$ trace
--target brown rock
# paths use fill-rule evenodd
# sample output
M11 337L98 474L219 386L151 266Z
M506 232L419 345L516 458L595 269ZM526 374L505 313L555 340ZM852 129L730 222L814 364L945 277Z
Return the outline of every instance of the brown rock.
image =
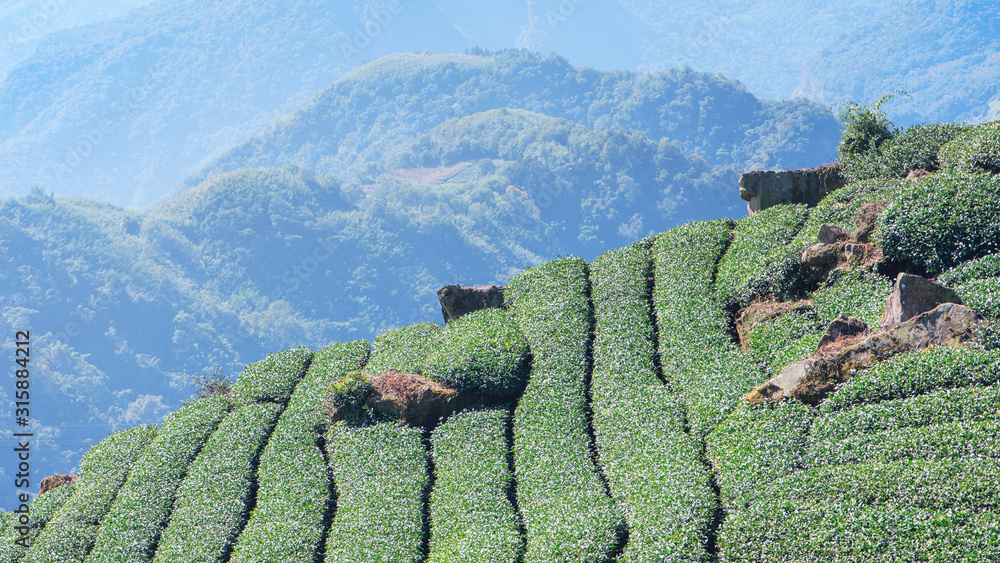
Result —
M876 333L855 344L844 347L836 346L822 346L812 356L784 367L778 375L758 386L745 397L747 401L759 403L790 397L812 404L820 402L840 384L849 379L856 370L868 368L875 363L905 352L936 346L962 347L975 338L975 329L984 319L977 311L963 305L952 303L943 303L931 311L925 312L891 329Z
M41 480L40 485L39 495L55 489L63 485L76 483L77 479L77 476L73 474L56 474L47 477Z
M401 420L416 426L427 425L452 413L457 405L455 399L458 395L458 391L452 387L430 380L419 375L401 373L395 370L390 371L369 379L375 389L366 404L378 415Z
M870 238L875 229L878 216L889 204L889 200L882 200L862 205L858 211L856 219L856 227L851 237L855 242L862 243L866 243L870 242Z
M901 323L919 314L933 309L942 303L962 303L955 291L919 276L905 273L900 273L897 278L894 290L887 300L883 316L880 325L883 330Z
M505 286L482 286L468 287L454 284L442 287L437 293L445 323L447 323L468 313L488 308L503 308Z
M740 197L748 202L748 211L752 214L778 204L803 203L811 207L816 205L829 193L844 186L847 182L841 173L841 165L839 162L810 169L775 171L756 171L745 173L739 178Z
M833 244L839 242L846 242L851 238L851 234L847 230L835 225L824 224L820 227L817 239L820 243L827 244Z
M867 325L862 321L858 319L842 315L831 323L823 337L821 339L817 347L817 352L830 349L837 347L841 348L848 344L853 344L862 337L870 335L871 331Z

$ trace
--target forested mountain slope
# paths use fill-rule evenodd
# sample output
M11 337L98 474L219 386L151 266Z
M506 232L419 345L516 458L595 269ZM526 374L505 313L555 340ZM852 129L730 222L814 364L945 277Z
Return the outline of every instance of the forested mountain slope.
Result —
M265 132L232 149L190 181L198 181L208 174L247 167L272 166L292 163L353 180L374 160L390 157L437 125L454 118L498 108L523 109L570 120L589 128L639 131L654 141L678 142L686 154L695 153L713 165L732 167L739 172L755 168L792 168L822 164L832 158L839 124L822 107L800 100L782 102L758 100L736 81L687 69L641 74L625 71L609 72L571 66L563 57L511 50L493 54L459 55L419 53L403 53L381 58L353 71Z
M527 561L998 561L998 455L1000 277L1000 123L974 128L936 125L884 132L849 125L843 164L854 181L815 206L778 205L743 219L692 222L594 258L561 258L521 272L509 282L505 308L475 312L448 324L420 323L385 332L375 339L276 353L248 366L228 393L191 402L158 426L142 426L111 435L86 455L79 481L39 497L27 518L27 550L13 543L21 534L6 514L2 547L7 561ZM858 371L820 400L750 403L743 396L787 364L810 354L833 321L844 314L876 327L897 273L909 271L935 277L984 317L966 344L905 352ZM799 251L814 243L823 226L851 229L873 202L881 209L870 243L882 253L878 263L857 262L816 274ZM402 376L450 387L463 411L415 425L406 423L408 399L385 384ZM741 348L731 332L735 310L764 302L793 305L753 325Z

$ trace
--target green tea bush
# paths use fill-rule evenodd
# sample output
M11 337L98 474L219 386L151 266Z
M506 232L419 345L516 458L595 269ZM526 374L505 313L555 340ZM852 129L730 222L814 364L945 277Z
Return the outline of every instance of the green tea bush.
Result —
M1000 173L1000 121L994 121L966 129L962 134L943 147L941 154L942 163L949 167L971 171L985 171L993 173Z
M115 497L134 464L157 433L157 428L150 426L140 426L112 434L93 447L84 455L74 493L42 530L23 560L27 563L50 563L82 562L93 546L101 522L111 507Z
M442 328L441 324L430 322L409 325L384 332L377 337L372 348L371 356L365 367L365 372L374 375L379 375L391 369L395 369L401 372L416 374L420 372L427 357L433 350L436 342L440 335Z
M329 405L339 418L343 418L352 425L359 426L372 419L373 414L367 405L367 401L375 391L375 386L361 370L351 370L329 385Z
M330 479L320 441L321 410L327 387L343 373L361 368L370 348L365 340L329 346L317 353L308 371L293 393L261 455L257 475L257 493L256 504L245 527L236 542L230 562L251 563L312 563L322 540L326 515L331 508Z
M997 252L1000 248L1000 176L962 172L943 172L916 182L906 182L901 188L899 199L891 204L885 211L876 234L878 244L887 259L915 264L925 269L931 275L936 275L963 262Z
M226 560L231 546L244 524L246 516L246 505L253 493L251 489L257 459L283 407L272 403L251 403L238 408L223 419L202 450L191 464L185 477L177 491L170 520L163 532L154 559L156 563L222 562Z
M903 398L954 387L985 386L1000 382L1000 352L961 349L937 348L903 354L880 363L869 369L857 373L825 401L819 409L824 413L830 413L860 404Z
M860 505L836 501L808 505L780 501L759 505L752 511L743 512L725 520L720 536L720 562L808 562L893 563L903 561L953 561L970 562L1000 560L1000 518L995 511L980 512L974 509L937 510L893 505Z
M826 323L821 322L815 310L810 308L802 311L793 311L776 318L759 323L749 332L747 342L747 351L766 364L775 374L790 363L800 360L814 352L825 331Z
M30 504L28 520L28 532L25 537L15 526L19 526L21 522L14 520L19 516L11 512L3 512L3 528L0 534L0 563L17 563L22 559L27 550L27 546L32 546L43 529L73 495L76 489L76 484L66 484L36 497Z
M977 310L992 321L1000 321L1000 277L972 280L955 289L963 303Z
M944 146L970 128L964 125L940 123L916 125L903 129L876 149L845 157L843 161L843 174L852 181L876 178L904 178L911 170L922 169L936 172L941 166L939 154Z
M769 483L802 467L811 418L811 407L797 401L785 401L777 403L754 405L743 402L715 428L706 441L708 456L715 471L715 476L724 504L731 510L739 507L749 494L755 492Z
M629 541L618 561L701 561L707 558L704 541L716 505L707 470L700 457L700 446L685 432L684 413L677 397L660 381L656 372L656 341L647 276L651 268L651 257L647 244L638 244L607 253L596 259L592 266L592 297L596 320L593 373L591 387L593 422L597 448L616 502L624 511L629 527Z
M169 416L155 438L136 462L125 483L117 495L109 513L102 521L93 550L86 561L108 563L124 561L139 562L152 562L158 537L169 518L176 492L191 463L220 422L234 406L234 401L226 396L219 395L189 403Z
M591 323L586 262L566 257L523 272L511 280L507 291L513 293L516 317L531 346L534 360L530 379L516 410L514 424L514 449L520 504L527 534L526 562L575 561L601 561L614 550L625 525L603 487L598 470L589 454L586 387Z
M285 403L291 395L295 386L302 377L308 367L313 355L313 351L303 348L299 348L269 355L263 360L250 364L241 374L233 387L233 396L242 403L261 402L267 401Z
M519 530L519 516L506 495L512 484L512 475L508 466L508 451L505 438L508 418L507 410L480 410L464 412L450 417L435 429L432 437L435 480L430 501L431 536L428 563L514 563L524 554L524 542Z
M973 281L982 279L993 278L1000 276L1000 253L989 255L962 263L941 274L938 278L939 282L948 286L958 286Z
M817 467L787 475L770 484L759 495L760 502L766 503L774 499L806 506L826 502L839 502L858 506L883 504L941 510L953 508L974 508L982 510L997 510L1000 506L1000 467L994 459L961 459L923 460L917 459L891 462L865 462L854 464Z
M956 389L948 389L908 398L859 405L853 408L831 412L817 418L810 433L811 439L818 441L831 440L842 440L859 434L961 421L981 421L1000 417L1000 386L994 385L989 387L971 387Z
M668 231L657 239L653 249L655 268L654 300L657 317L660 352L663 374L667 381L680 396L685 407L691 432L703 439L721 419L737 405L740 397L768 378L768 372L734 345L730 336L728 318L722 305L716 300L712 285L716 264L730 237L730 223L722 221L688 224Z
M325 561L329 563L365 563L383 561L398 563L418 563L423 560L422 548L424 531L424 494L429 481L427 455L419 430L388 421L363 427L353 428L340 424L333 426L328 434L326 445L337 493L337 510L329 531L325 552Z
M816 290L811 296L812 306L816 311L822 324L828 326L833 320L842 315L858 318L875 330L879 325L884 312L884 306L894 287L894 281L880 275L875 267L869 267L842 272L834 272L830 277L827 285Z
M853 101L844 102L839 118L845 126L838 149L838 153L842 160L848 160L851 156L863 155L877 150L896 135L897 130L880 107L895 97L896 92L883 96L869 105L863 105Z
M739 303L746 306L753 297L767 294L786 295L798 289L794 273L797 266L797 248L792 248L790 243L802 227L808 214L806 205L777 205L737 221L732 241L719 262L715 285L716 296L725 303Z
M920 459L927 460L969 457L1000 457L1000 421L995 420L965 421L937 424L913 428L909 427L857 435L841 440L811 440L806 457L808 463L813 466L832 465L862 462L884 462Z
M461 390L470 390L490 397L511 398L516 397L524 387L527 378L530 360L528 343L512 314L504 310L492 308L467 314L451 322L442 330L433 350L423 364L422 373L425 377L451 386Z

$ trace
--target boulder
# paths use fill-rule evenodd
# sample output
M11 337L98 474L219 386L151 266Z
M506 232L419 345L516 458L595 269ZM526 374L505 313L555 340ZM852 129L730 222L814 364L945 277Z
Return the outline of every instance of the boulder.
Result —
M57 488L63 485L75 483L77 480L77 476L73 474L56 474L44 478L41 480L39 494L40 495Z
M402 373L396 370L395 369L369 379L374 388L366 403L379 418L389 418L404 421L415 426L433 425L436 421L447 416L456 410L458 391L452 387L430 380L419 375Z
M752 214L775 205L803 203L811 207L816 205L829 193L846 185L847 180L841 173L841 165L839 162L809 169L774 171L755 171L746 173L741 176L739 181L740 197L748 203L748 211Z
M922 313L897 326L870 335L855 343L850 343L850 338L836 338L822 344L813 355L784 367L778 375L763 383L745 396L746 401L757 403L773 401L789 397L811 404L819 403L855 372L899 354L934 346L957 347L964 346L975 338L975 330L985 319L976 311L961 304L943 303L930 311Z
M504 308L504 286L480 286L470 287L452 284L442 287L437 293L445 323L449 322L469 313L488 308Z
M824 224L820 227L817 239L820 243L827 244L833 244L839 242L845 242L851 239L851 234L845 229L841 227L833 225Z
M894 290L887 300L880 326L884 330L908 320L919 314L933 309L942 303L962 303L955 291L919 276L905 273L900 273L897 278Z
M904 180L905 181L918 181L926 177L933 175L933 173L927 170L923 169L914 169L908 173Z
M820 341L817 347L817 352L835 347L843 347L846 341L857 341L857 337L870 335L871 331L866 323L858 319L844 315L841 315L830 324Z

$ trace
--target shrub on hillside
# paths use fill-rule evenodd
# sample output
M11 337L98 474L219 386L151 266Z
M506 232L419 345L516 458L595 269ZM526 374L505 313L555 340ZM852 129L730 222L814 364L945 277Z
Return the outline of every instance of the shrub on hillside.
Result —
M878 178L905 178L910 171L918 169L936 171L941 167L940 154L944 146L968 129L968 126L953 124L931 124L929 125L917 125L904 129L878 147L858 154L843 155L844 173L851 181Z
M878 244L887 258L898 262L911 263L923 268L933 276L963 262L997 252L1000 248L1000 176L962 172L943 172L916 182L907 182L902 186L899 197L884 213L877 234Z
M374 376L395 369L404 373L418 374L440 335L442 325L431 322L424 322L405 326L384 332L377 337L372 347L371 356L364 369L365 372Z
M953 287L958 286L976 280L989 278L1000 277L1000 253L995 253L975 259L964 262L954 267L943 273L938 277L938 281L943 284Z
M984 171L992 173L1000 173L1000 120L975 126L966 130L952 141L943 147L941 154L941 160L944 165L952 168L970 171Z
M530 355L527 339L520 331L512 314L504 310L491 308L464 315L448 324L440 333L433 350L423 363L422 374L426 377L453 387L461 391L472 391L489 397L512 398L521 392L526 381Z

